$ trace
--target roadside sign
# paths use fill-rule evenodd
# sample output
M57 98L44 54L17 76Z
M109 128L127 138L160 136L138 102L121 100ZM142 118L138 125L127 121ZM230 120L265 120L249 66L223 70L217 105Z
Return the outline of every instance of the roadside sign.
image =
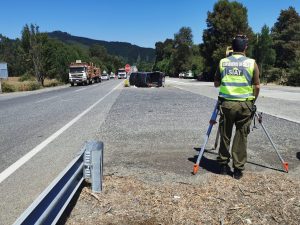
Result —
M131 66L128 64L125 65L125 70L127 73L130 72Z
M0 62L0 79L7 79L8 78L7 63L3 62Z
M8 78L7 63L3 62L0 62L0 93L2 93L2 79L6 79Z

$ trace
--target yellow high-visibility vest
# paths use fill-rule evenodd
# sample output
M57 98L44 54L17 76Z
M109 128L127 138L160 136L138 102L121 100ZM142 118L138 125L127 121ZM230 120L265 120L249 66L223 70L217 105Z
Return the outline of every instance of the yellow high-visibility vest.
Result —
M253 86L252 82L253 78L255 60L251 59L239 54L236 54L221 60L219 65L220 69L221 77L221 83L219 92L219 96L225 99L230 100L241 101L252 100L256 97L253 94Z

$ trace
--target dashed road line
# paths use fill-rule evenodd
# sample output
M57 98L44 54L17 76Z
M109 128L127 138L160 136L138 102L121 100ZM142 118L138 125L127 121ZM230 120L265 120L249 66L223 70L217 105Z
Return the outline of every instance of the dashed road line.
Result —
M75 92L79 92L84 90L88 88L82 88L74 91Z
M58 97L59 96L54 96L49 98L48 98L37 101L34 103L41 103L46 101L51 100Z

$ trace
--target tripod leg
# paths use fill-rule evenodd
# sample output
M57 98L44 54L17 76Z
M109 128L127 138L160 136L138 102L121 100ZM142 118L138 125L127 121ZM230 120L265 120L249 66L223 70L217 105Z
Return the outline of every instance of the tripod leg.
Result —
M219 112L218 107L218 102L217 102L213 112L210 119L209 124L209 126L205 136L205 140L198 154L197 160L195 164L194 163L193 172L194 175L198 172L200 161L204 153L206 145L208 141L211 131L213 127L213 125L217 123L216 120L217 117Z
M255 115L258 119L263 129L271 144L275 150L277 154L277 155L280 160L285 171L288 172L288 162L284 161L284 160L277 149L269 134L262 122L261 117L259 117L259 116L256 112Z

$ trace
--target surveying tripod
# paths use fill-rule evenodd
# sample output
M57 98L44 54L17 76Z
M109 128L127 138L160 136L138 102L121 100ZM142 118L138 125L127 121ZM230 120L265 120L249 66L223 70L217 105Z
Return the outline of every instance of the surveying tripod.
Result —
M195 175L198 171L200 162L205 150L206 145L213 127L217 122L217 117L219 114L219 101L217 101L209 122L209 125L207 131L205 135L205 139L198 154L197 160L193 168L193 174ZM262 122L262 113L258 114L256 111L256 106L255 109L252 113L253 113L253 118L254 128L256 128L255 124L255 119L257 119L257 120L262 127L271 144L275 150L277 154L277 155L281 162L284 170L286 171L284 172L288 172L288 163L283 159L274 143L264 125ZM218 145L220 137L220 129L218 125L218 128L216 138L213 149L216 149Z

